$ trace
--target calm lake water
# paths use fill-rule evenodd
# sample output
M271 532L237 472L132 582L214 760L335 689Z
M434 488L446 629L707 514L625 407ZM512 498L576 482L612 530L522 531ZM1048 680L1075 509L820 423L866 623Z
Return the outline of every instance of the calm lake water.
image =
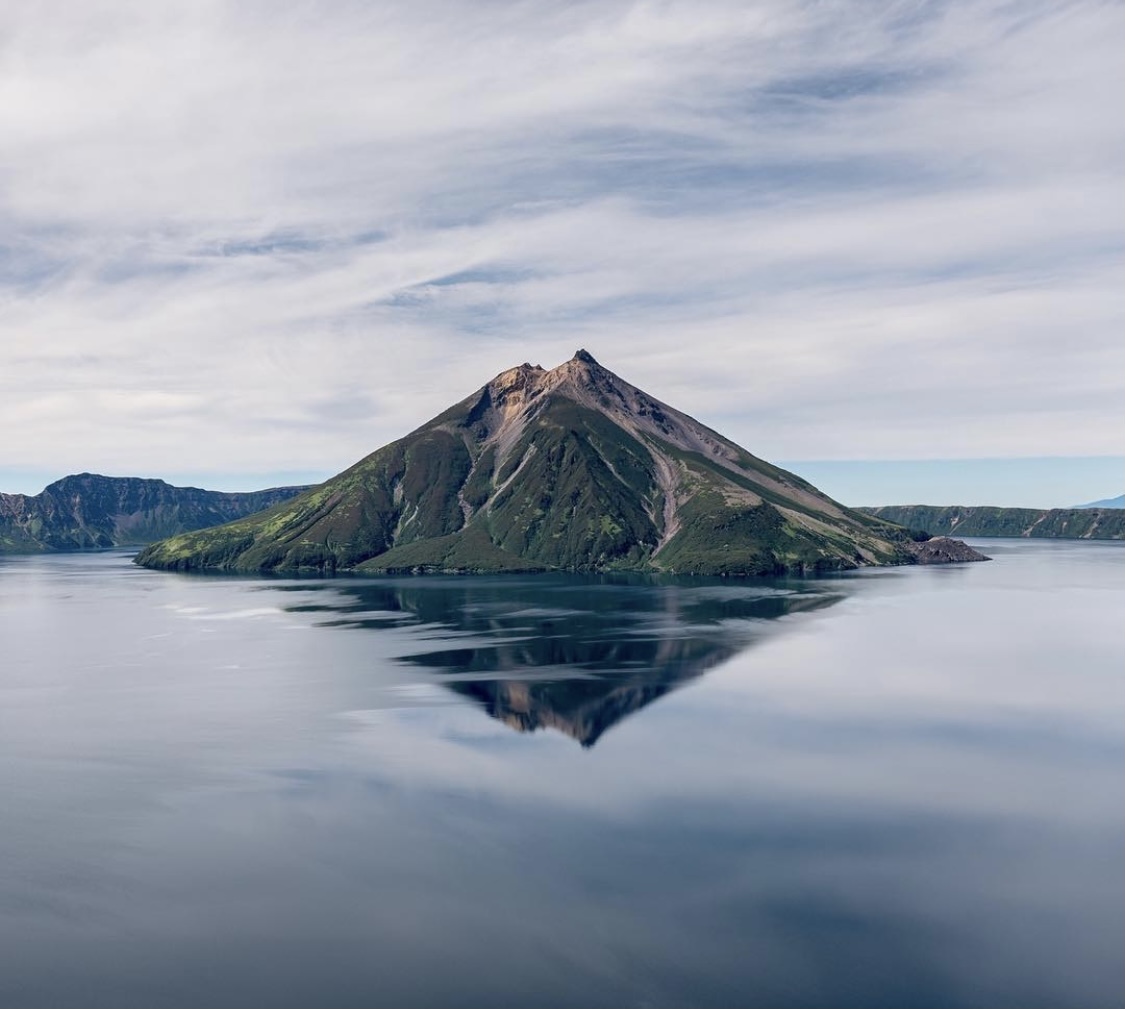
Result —
M124 553L0 559L0 1004L7 1006L1074 1006L1121 1006L1125 986L1125 544L976 541L993 563L785 581L693 581L560 577L275 580L183 576L136 569Z

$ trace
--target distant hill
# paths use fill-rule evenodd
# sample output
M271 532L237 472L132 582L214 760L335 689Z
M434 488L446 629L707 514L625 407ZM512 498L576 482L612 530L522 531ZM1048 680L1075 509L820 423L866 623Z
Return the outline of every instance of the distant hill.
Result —
M265 514L154 544L138 556L137 563L157 568L256 571L420 571L661 570L682 573L743 575L980 558L935 545L916 545L905 529L841 506L801 478L765 462L691 418L634 387L582 352L551 371L527 364L510 369L407 436L381 448L336 477Z
M223 523L269 508L302 492L306 487L283 487L245 493L230 493L172 486L161 480L111 477L87 473L63 477L36 495L0 494L0 553L26 553L75 550L145 544L180 533Z
M1075 506L1074 507L1080 509L1109 508L1107 509L1125 509L1125 493L1114 498L1110 498Z
M1085 539L1125 539L1125 511L1111 508L1055 509L1046 510L981 506L950 506L900 505L858 509L871 515L937 536L1019 537Z

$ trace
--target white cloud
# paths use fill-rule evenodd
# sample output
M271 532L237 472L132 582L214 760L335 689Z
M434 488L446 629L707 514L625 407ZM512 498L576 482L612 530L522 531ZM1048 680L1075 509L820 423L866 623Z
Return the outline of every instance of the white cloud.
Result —
M0 428L6 432L0 465L147 473L338 469L459 399L503 368L527 359L551 366L584 345L625 377L717 426L767 458L886 458L1120 453L1125 367L1121 167L1125 166L1125 72L1117 50L1125 11L1118 3L899 5L729 3L239 4L65 3L5 6L0 24Z

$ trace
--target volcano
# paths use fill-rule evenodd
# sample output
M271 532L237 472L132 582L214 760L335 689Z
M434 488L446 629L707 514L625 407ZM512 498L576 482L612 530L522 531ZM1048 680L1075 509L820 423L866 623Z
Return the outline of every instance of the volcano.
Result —
M166 539L142 551L136 562L149 567L178 570L212 569L248 572L351 571L370 573L635 570L714 575L748 575L830 570L924 561L906 529L841 505L799 477L762 460L697 421L623 380L580 349L571 360L551 370L527 364L512 368L410 434L375 451L334 478L264 512L223 525Z

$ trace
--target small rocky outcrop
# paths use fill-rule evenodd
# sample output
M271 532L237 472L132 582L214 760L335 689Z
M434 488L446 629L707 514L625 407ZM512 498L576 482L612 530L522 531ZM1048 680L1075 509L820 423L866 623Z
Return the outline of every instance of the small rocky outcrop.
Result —
M918 564L942 564L991 560L962 541L946 537L934 537L923 542L911 543L910 548Z

